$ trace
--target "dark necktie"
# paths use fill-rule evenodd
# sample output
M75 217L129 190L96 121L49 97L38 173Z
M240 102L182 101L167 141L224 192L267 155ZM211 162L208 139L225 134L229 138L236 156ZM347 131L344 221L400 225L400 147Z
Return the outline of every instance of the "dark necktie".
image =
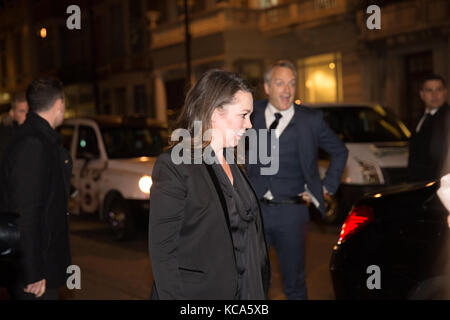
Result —
M275 119L271 124L269 128L269 131L272 130L276 129L279 123L279 121L282 116L280 113L276 113L274 114L275 118Z
M427 112L425 115L421 124L417 131L418 132L420 132L424 127L428 125L428 124L432 118L432 115L431 114Z
M271 124L268 131L267 142L267 153L270 158L272 151L273 150L271 150L273 146L271 144L272 139L271 138L271 130L275 130L277 127L279 123L279 121L282 116L280 113L274 113L275 119Z

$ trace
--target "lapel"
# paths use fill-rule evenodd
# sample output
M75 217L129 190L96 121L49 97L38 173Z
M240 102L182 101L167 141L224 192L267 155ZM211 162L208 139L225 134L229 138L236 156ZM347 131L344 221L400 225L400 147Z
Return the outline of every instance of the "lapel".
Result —
M318 175L318 160L316 150L318 150L318 145L316 145L315 139L311 133L311 126L316 124L311 124L307 113L301 109L303 107L295 104L294 105L295 114L292 120L295 120L295 124L297 129L298 137L299 158L305 182L312 193L319 202L319 211L323 212L322 187L320 179L315 175Z
M312 141L305 140L305 126L303 122L300 106L294 104L294 115L291 121L290 125L294 125L296 127L298 146L299 158L305 180L310 180L308 175L309 171L307 164L309 162L304 159L309 157L306 146L310 143L312 143Z

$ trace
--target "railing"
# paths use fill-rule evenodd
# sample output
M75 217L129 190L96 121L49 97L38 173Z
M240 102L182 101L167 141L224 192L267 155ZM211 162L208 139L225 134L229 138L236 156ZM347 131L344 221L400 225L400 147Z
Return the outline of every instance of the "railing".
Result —
M245 8L240 8L227 5L218 6L216 9L190 17L190 33L193 38L239 28L258 28L263 32L275 31L291 25L299 25L315 23L321 23L326 18L340 15L348 11L348 4L349 0L300 0L288 4L277 6L262 10ZM150 13L152 22L150 27L151 37L151 46L153 49L167 46L183 42L185 37L185 30L183 17L181 17L175 22L158 25L153 21L157 18L154 13Z
M315 22L320 23L327 18L344 14L349 10L348 0L302 0L295 2L266 9L261 15L259 25L261 31L269 32L291 26L299 25L300 26L304 25L305 26Z
M219 8L214 10L200 14L192 16L190 20L189 30L192 37L194 38L222 32L244 26L246 27L257 26L258 11L254 10L239 8ZM178 21L172 23L154 27L150 29L151 35L151 46L153 49L167 46L183 42L185 38L185 29L183 17L180 17Z

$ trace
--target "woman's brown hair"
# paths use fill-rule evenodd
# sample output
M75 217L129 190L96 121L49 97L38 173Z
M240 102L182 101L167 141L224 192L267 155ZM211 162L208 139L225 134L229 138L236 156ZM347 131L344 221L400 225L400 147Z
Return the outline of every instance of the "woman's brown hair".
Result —
M192 88L188 91L183 108L177 122L177 128L185 129L189 132L191 137L194 138L194 121L201 121L202 127L202 134L211 128L211 118L214 110L232 102L235 96L238 91L252 92L250 85L241 77L237 73L216 69L211 69L203 74ZM208 146L208 141L204 141L202 147Z

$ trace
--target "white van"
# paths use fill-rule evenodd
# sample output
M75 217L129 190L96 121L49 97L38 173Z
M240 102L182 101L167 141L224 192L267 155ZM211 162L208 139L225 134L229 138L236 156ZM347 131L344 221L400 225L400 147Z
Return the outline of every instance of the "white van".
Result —
M148 218L150 188L152 183L151 177L153 168L156 158L167 144L167 129L161 124L149 118L106 115L89 118L75 118L66 120L58 129L62 136L64 147L69 150L73 160L73 172L71 182L78 192L70 201L69 209L72 214L98 214L101 219L109 223L116 238L120 240L132 237L139 222Z
M346 215L354 202L366 193L379 192L384 186L399 184L407 182L408 148L408 141L411 134L405 124L380 105L358 104L303 104L309 107L320 109L323 113L326 122L345 144L349 152L347 163L342 177L341 184L336 195L326 204L326 223L333 223L340 222ZM319 151L319 169L323 178L329 163L329 157L325 152Z

